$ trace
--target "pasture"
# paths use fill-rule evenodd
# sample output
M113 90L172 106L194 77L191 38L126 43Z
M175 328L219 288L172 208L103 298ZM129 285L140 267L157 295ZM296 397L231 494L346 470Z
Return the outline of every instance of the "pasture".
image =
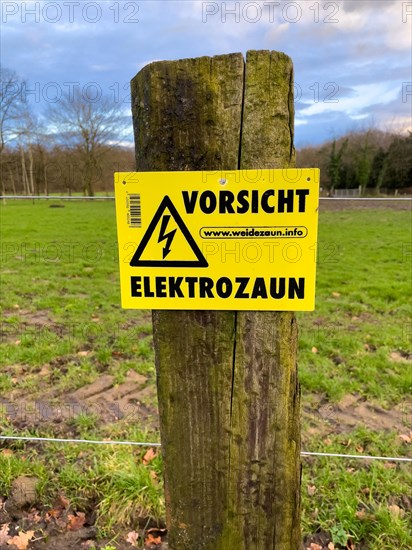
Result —
M159 442L150 312L121 310L114 202L42 201L9 201L1 206L1 310L0 435L124 441ZM412 246L410 203L386 203L384 207L356 209L352 203L322 203L320 214L316 310L299 314L299 365L302 394L302 450L393 457L409 457L412 440L411 270ZM0 523L36 532L28 548L69 548L75 535L85 548L133 548L126 538L134 530L150 543L148 528L164 525L161 452L124 445L28 442L5 440L0 441L0 501L9 497L14 479L27 474L39 479L31 509L10 515L0 511ZM405 549L412 547L411 463L310 456L303 458L302 491L304 548ZM76 530L70 517L78 518ZM164 532L152 531L159 538Z

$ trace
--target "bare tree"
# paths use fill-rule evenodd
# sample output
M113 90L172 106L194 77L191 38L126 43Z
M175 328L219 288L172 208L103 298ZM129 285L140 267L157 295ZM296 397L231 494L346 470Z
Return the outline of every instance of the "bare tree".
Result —
M35 195L34 170L34 161L33 148L40 134L39 125L37 119L26 104L21 110L20 115L18 119L14 130L18 143L21 159L23 185L25 190L25 194L30 195ZM28 159L28 171L27 169L25 156L27 152Z
M15 137L15 127L18 119L21 113L22 104L23 105L21 93L23 82L14 71L6 68L0 67L0 154L1 155L7 142Z
M61 100L50 107L48 113L48 119L52 126L57 140L67 147L75 148L80 154L82 165L82 185L84 194L94 196L94 186L98 178L102 158L110 146L115 146L125 139L125 132L127 127L131 127L131 122L122 110L122 105L107 98L103 98L97 102L90 102L78 93L76 94L63 96Z
M2 154L7 142L15 137L15 124L18 119L22 103L21 98L21 90L22 82L15 72L0 66L0 173L0 191L1 195L5 195L5 186L3 169Z

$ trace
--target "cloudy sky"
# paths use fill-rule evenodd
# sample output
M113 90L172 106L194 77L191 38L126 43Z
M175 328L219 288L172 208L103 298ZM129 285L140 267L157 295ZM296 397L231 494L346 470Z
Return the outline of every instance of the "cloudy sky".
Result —
M152 61L236 52L245 52L249 49L270 49L282 51L291 56L295 65L296 147L321 143L350 131L371 127L400 132L411 128L412 88L411 61L412 3L400 0L348 1L325 2L312 0L263 2L209 2L182 0L91 1L79 0L44 1L1 1L2 28L1 57L2 66L12 69L29 82L27 97L39 111L49 101L55 101L61 93L77 89L91 99L104 95L110 96L127 108L129 81L143 66Z

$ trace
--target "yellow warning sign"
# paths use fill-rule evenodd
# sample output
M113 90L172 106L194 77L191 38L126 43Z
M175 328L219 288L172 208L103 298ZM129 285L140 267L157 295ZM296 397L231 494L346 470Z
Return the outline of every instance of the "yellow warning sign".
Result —
M123 308L146 309L272 310L314 310L319 186L319 169L285 169L196 172L140 172L115 174L115 189L122 304Z

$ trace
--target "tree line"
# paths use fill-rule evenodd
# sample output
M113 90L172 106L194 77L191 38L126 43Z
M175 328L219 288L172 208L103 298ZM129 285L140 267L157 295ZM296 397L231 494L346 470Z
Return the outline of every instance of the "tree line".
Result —
M23 195L32 196L56 194L63 195L81 194L85 196L93 196L97 192L104 192L109 195L113 195L113 173L119 171L135 171L134 151L130 148L116 146L100 147L99 156L91 161L85 156L84 151L76 147L71 148L62 146L45 146L41 143L33 143L28 146L16 148L6 148L2 154L1 165L1 195Z
M42 113L35 113L25 98L24 90L27 84L9 69L1 68L0 106L0 146L1 194L30 195L57 193L82 193L87 196L93 196L96 191L113 191L113 171L134 171L134 154L130 138L131 120L129 114L124 112L122 105L107 97L99 98L98 102L88 100L76 89L62 96L57 102L48 104Z
M47 105L43 113L33 113L22 92L27 84L10 69L1 68L0 108L0 162L1 194L30 195L65 193L81 193L92 197L96 191L113 192L113 171L134 171L134 153L130 134L131 128L130 114L124 112L122 107L112 99L101 97L98 102L90 101L74 90L60 98L58 102ZM321 171L321 185L324 192L332 195L339 189L359 188L362 194L412 193L412 133L399 135L374 129L368 129L361 132L355 132L315 147L305 147L297 151L297 167L318 167Z
M338 139L334 139L316 147L306 147L297 152L297 162L299 167L312 166L321 168L321 185L324 191L332 195L339 189L350 189L359 188L362 195L373 195L403 193L412 193L412 131L405 135L400 135L373 129L368 129L360 132L352 132Z

